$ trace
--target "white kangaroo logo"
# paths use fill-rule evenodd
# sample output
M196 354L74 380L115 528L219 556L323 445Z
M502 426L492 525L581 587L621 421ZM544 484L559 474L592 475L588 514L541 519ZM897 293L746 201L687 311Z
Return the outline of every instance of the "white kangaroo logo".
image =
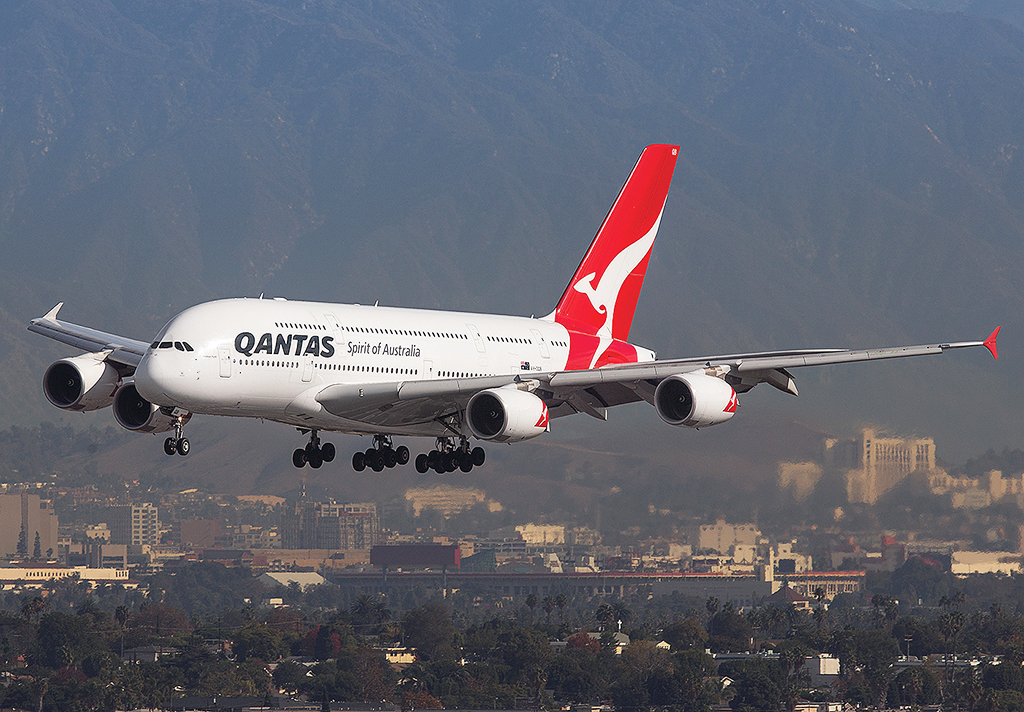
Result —
M598 330L599 344L590 365L592 369L614 339L611 332L613 324L615 303L625 280L640 263L652 248L660 224L661 213L647 234L625 248L613 258L605 270L596 289L592 284L597 272L592 272L578 280L573 286L574 290L587 296L596 312L606 316L604 323Z

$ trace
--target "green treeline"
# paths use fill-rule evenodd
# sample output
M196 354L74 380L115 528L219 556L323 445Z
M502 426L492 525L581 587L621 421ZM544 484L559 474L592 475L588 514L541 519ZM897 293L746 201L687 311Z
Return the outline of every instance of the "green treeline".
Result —
M705 710L720 702L736 710L788 710L801 701L835 700L863 708L939 704L975 710L1024 709L1024 618L976 596L978 582L971 580L920 606L883 593L841 597L827 605L820 591L807 611L772 604L741 612L712 598L654 597L642 591L621 600L559 594L510 598L463 590L442 599L426 590L395 597L348 593L333 584L273 591L263 589L247 571L200 563L176 573L164 572L149 579L146 593L112 585L95 590L76 580L56 582L40 592L4 593L0 606L0 663L9 684L0 687L0 707L48 710L100 710L166 706L173 699L192 696L241 696L266 700L282 691L316 704L339 703L429 708L502 709L608 703L621 710ZM834 687L813 688L804 661L820 653L837 658L840 670ZM898 571L888 584L925 587L925 571ZM401 667L387 663L385 649L416 649L416 661ZM284 599L287 606L267 610L258 603L270 594ZM710 653L734 653L717 660Z

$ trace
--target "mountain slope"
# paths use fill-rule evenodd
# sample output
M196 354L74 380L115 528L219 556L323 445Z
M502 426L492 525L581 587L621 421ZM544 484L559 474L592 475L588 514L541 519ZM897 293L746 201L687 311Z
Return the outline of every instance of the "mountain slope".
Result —
M26 321L66 299L65 318L146 339L177 310L204 299L244 294L537 314L549 311L644 143L678 141L683 150L632 336L665 356L804 346L866 346L982 337L1002 322L1004 362L989 364L984 353L954 354L935 362L798 372L803 397L793 402L756 390L744 404L803 413L837 430L869 417L903 430L933 433L963 455L1005 444L1019 447L1024 421L1012 376L1022 355L1024 263L1024 171L1018 149L1024 142L1024 33L1002 22L956 13L874 9L852 2L659 2L627 7L611 2L484 2L462 12L442 2L222 2L12 0L0 36L0 350L1 425L60 416L38 396L38 377L60 350L23 331Z

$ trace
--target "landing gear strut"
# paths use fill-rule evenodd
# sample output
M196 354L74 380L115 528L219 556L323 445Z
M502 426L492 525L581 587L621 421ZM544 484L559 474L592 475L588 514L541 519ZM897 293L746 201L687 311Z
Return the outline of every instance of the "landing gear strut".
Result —
M190 444L187 438L183 437L183 428L188 419L188 416L179 415L174 420L174 426L175 436L167 438L164 442L164 450L167 455L172 456L177 453L185 457L190 451Z
M431 469L440 474L453 472L458 469L465 473L470 472L474 466L481 466L485 460L485 451L480 447L470 448L468 439L461 436L457 445L452 437L437 438L435 449L426 454L421 454L417 456L415 463L416 468L419 473L424 474Z
M306 447L297 449L293 453L293 463L296 468L301 468L308 463L312 469L316 469L320 467L325 463L333 461L336 455L336 449L334 445L328 442L321 445L317 430L312 430L310 440Z
M360 472L368 467L378 473L385 469L407 464L410 458L410 450L404 445L395 448L390 436L378 434L374 436L374 445L364 452L357 452L353 454L352 465L354 470Z

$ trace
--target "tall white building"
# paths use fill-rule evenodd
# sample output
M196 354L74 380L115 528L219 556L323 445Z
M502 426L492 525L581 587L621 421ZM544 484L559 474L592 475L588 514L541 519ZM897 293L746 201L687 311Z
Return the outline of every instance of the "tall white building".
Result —
M828 440L825 445L826 469L844 472L848 502L873 504L913 472L918 471L930 472L935 470L935 444L933 438L900 438L881 435L874 429L864 429L859 440L849 441Z
M134 505L126 505L115 508L115 513L110 524L111 535L110 540L112 544L123 544L131 546L156 545L160 543L160 529L158 513L158 507L149 503Z

